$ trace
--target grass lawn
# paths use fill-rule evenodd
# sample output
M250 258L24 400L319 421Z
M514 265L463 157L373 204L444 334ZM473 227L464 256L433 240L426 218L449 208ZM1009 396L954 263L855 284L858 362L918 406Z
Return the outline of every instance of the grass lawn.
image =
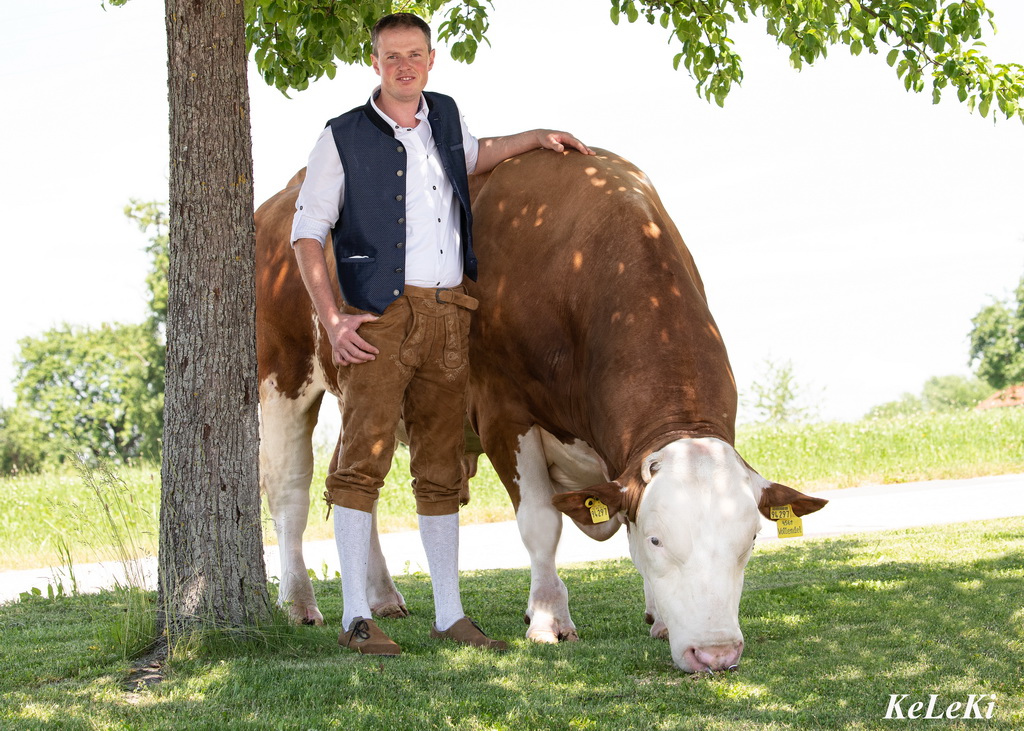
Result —
M114 594L25 601L0 607L0 728L247 729L509 729L901 729L915 722L883 720L891 694L910 694L910 703L936 693L941 708L979 693L997 696L992 720L932 722L943 728L1024 728L1024 517L827 539L803 539L759 545L749 566L740 617L748 645L739 672L713 676L687 676L672 667L667 644L649 638L644 622L641 580L628 561L577 564L563 570L582 641L542 647L525 641L521 613L530 587L527 570L467 572L463 581L465 606L493 635L511 641L511 651L499 656L438 645L427 639L432 610L429 583L421 574L396 579L414 616L381 624L404 647L402 657L383 661L341 652L336 645L337 626L296 628L274 624L260 640L181 653L164 669L166 679L149 687L127 683L130 666L111 645L111 628L124 613L123 597ZM337 581L316 587L322 609L331 623L341 614Z

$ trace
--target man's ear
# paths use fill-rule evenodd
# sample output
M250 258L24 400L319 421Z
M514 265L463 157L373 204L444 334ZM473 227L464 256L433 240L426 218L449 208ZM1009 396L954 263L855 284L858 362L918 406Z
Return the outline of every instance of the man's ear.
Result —
M762 490L758 508L765 517L770 519L770 508L786 505L791 505L794 514L799 517L819 510L827 504L828 500L806 495L790 487L775 483L769 485Z
M621 510L624 503L625 493L625 488L617 482L612 482L592 486L583 490L554 495L551 503L559 510L583 525L594 524L592 517L593 500L597 500L607 506L609 516L613 516Z

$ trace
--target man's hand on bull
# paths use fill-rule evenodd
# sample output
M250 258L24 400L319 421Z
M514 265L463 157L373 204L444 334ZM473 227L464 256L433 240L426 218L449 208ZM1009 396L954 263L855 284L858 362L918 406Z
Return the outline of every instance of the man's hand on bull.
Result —
M571 147L586 155L593 155L597 154L569 132L550 130L537 130L540 146L549 149L559 152L564 152L566 144Z
M379 350L361 337L358 333L358 328L365 322L377 320L376 316L369 314L349 315L341 314L331 333L331 339L334 363L339 366L366 362L374 360Z

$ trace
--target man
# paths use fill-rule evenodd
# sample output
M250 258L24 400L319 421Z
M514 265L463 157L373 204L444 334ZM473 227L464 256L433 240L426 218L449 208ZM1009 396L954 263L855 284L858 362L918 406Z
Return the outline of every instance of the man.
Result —
M435 57L428 24L414 14L400 13L382 17L372 31L372 66L382 81L367 104L330 121L311 152L293 223L292 240L302 277L332 344L334 363L350 369L342 387L343 434L338 466L327 478L327 502L334 507L335 534L342 569L343 629L338 644L364 654L397 655L401 649L371 619L366 583L373 505L391 464L397 419L404 418L410 439L411 465L420 531L431 576L436 611L432 637L495 650L505 649L505 643L489 638L462 610L458 572L458 498L461 481L470 312L478 305L461 284L464 275L476 278L467 174L486 172L505 159L540 146L561 152L566 144L585 154L594 153L569 133L545 130L478 140L469 133L452 98L424 91ZM345 305L340 311L333 297L323 248L330 230Z

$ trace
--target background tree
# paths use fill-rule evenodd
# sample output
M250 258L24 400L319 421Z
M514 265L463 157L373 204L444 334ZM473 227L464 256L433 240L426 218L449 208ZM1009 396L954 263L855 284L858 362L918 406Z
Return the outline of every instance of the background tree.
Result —
M149 236L146 252L150 255L151 266L145 280L148 296L149 322L162 343L165 336L167 313L167 278L169 263L169 245L167 204L163 202L132 200L124 209L125 216L135 223L141 232Z
M982 309L972 320L973 327L970 336L970 362L975 365L978 376L996 390L1024 382L1024 276L1015 291L1015 300L996 301Z
M163 400L161 350L148 324L132 325L104 324L97 328L78 328L66 325L49 330L41 336L22 339L16 369L15 391L18 411L35 421L21 424L32 436L32 441L42 441L47 461L60 461L69 448L87 458L102 458L119 464L136 458L159 459Z
M66 324L20 342L14 386L17 401L0 422L0 473L30 471L63 462L72 450L85 459L103 459L118 463L136 459L159 460L162 435L165 349L162 336L166 312L167 204L133 201L124 211L150 237L146 249L152 263L146 280L150 310L149 318L142 324L104 324L97 328L76 327Z
M989 385L977 378L957 375L948 375L930 378L926 381L920 395L905 393L898 399L875 406L864 417L869 418L887 418L917 414L925 412L947 412L968 410L976 406L991 394L992 389Z
M758 421L775 424L796 423L813 418L817 412L809 403L808 388L798 382L792 362L788 360L781 362L765 359L762 376L750 385L753 399L748 401L758 415Z
M38 421L30 417L22 410L15 408L7 408L0 406L0 475L14 475L24 472L33 472L39 470L46 462L48 458L47 447L49 446L42 436Z

